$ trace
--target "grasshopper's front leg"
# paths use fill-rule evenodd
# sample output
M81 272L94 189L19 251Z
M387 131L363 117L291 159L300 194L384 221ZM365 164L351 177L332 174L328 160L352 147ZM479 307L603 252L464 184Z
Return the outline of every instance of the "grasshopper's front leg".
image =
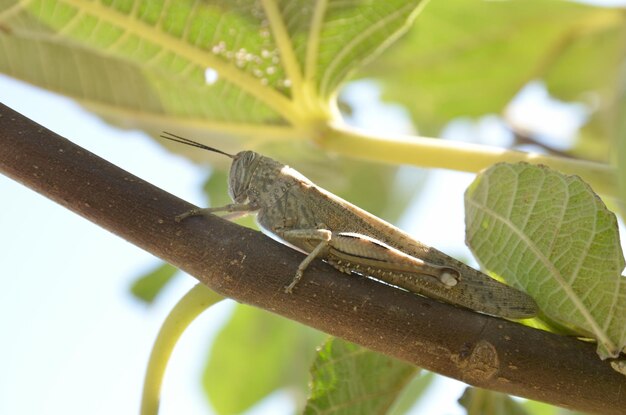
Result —
M302 277L304 271L315 258L325 259L334 267L345 273L357 272L377 278L394 284L401 273L414 273L428 276L443 287L450 288L454 287L460 280L460 272L456 269L450 267L433 264L411 256L382 242L368 236L356 233L340 232L335 233L325 229L305 229L301 230L275 230L276 234L288 242L300 247L317 244L299 266L295 276L291 283L284 290L290 293Z
M234 203L219 207L201 208L196 208L176 216L174 221L179 222L189 217L207 215L219 212L228 212L228 214L222 217L230 220L242 217L259 209L247 203Z

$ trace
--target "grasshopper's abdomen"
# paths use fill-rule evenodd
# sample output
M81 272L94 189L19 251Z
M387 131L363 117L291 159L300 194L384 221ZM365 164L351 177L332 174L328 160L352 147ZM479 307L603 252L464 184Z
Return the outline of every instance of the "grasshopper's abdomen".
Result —
M483 285L473 280L469 283L462 278L452 288L431 275L424 274L420 272L392 271L343 260L328 259L329 263L342 272L350 273L354 272L366 276L371 277L414 293L419 294L451 304L458 305L476 311L491 315L514 319L532 318L537 314L537 306L533 299L524 293L490 278L486 275Z
M333 243L326 253L325 258L328 263L343 272L361 274L407 290L411 292L488 314L514 319L530 318L537 314L537 306L533 299L524 293L499 282L476 270L451 258L456 266L436 265L410 256L377 240L357 234L339 233L333 235Z

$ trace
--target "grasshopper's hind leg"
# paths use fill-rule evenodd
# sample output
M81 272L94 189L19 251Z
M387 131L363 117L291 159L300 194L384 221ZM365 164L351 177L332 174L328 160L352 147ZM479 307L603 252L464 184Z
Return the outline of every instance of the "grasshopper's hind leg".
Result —
M439 284L447 289L456 286L460 278L460 271L454 268L430 263L419 258L414 257L373 238L362 234L343 232L334 233L326 229L305 229L276 231L276 234L288 242L299 247L314 247L300 265L293 280L284 290L290 293L302 277L304 271L315 258L325 259L334 267L343 272L355 272L364 274L407 289L405 282L407 275L416 274L432 278L432 282Z
M201 208L196 208L183 213L175 217L176 222L180 222L189 217L207 215L218 212L229 212L223 218L231 220L244 216L252 212L258 210L249 204L243 203L235 203L219 207Z

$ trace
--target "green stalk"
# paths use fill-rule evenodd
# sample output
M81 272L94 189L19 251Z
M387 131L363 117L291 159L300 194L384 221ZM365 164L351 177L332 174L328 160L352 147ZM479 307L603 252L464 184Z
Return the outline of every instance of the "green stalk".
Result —
M581 177L598 193L613 197L618 197L617 173L614 168L605 164L577 159L530 153L471 143L414 136L393 136L369 134L342 124L335 124L317 138L317 143L325 150L352 157L395 164L404 164L427 168L439 168L476 173L498 162L506 162L513 163L522 161L535 164L543 164L567 174L575 174Z
M167 363L178 340L182 334L195 318L212 305L224 298L211 290L203 284L199 283L180 299L166 318L156 338L149 360L145 378L140 411L141 415L158 415L160 400L160 390Z

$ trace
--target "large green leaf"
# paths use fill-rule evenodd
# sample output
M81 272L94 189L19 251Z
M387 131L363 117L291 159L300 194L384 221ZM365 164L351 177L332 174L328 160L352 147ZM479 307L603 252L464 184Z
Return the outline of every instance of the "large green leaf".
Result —
M337 115L331 98L346 77L407 29L425 1L333 0L312 3L304 0L179 1L175 2L129 0L100 2L81 0L39 0L28 2L0 0L0 71L43 87L69 95L106 118L127 126L137 126L156 135L165 130L189 136L227 151L254 148L294 167L321 185L376 213L385 212L388 219L397 218L420 183L417 179L401 193L392 185L397 170L389 166L355 162L329 156L302 139L316 137L320 123L331 122ZM229 161L194 148L173 144L173 148L197 160L219 160L223 168ZM206 70L217 72L217 79L207 80Z
M306 414L386 414L395 401L402 393L407 385L418 373L419 369L409 364L387 356L374 352L340 339L333 338L326 342L321 348L311 370L312 374L311 394L304 412Z
M500 112L516 93L531 79L545 79L549 90L562 99L587 101L591 98L597 99L609 90L614 91L622 62L626 54L626 15L623 10L589 6L567 1L546 0L477 1L471 0L432 1L420 16L419 23L399 42L358 74L364 77L374 77L382 83L385 99L404 104L411 113L421 131L435 135L445 123L458 116L475 116Z
M315 346L320 343L324 335L307 327L261 310L241 305L236 308L231 320L218 335L209 356L203 378L204 387L216 412L220 414L241 413L252 406L268 394L280 388L287 388L296 393L300 391L303 398L306 387L306 373L314 356Z
M140 127L149 132L174 131L199 138L211 136L213 144L231 150L243 146L234 138L259 140L315 137L320 125L337 117L333 99L346 77L402 33L415 18L424 0L363 0L310 2L305 0L177 1L129 0L96 2L84 0L37 0L28 2L1 0L0 12L0 71L15 77L72 97L99 114L122 125Z
M479 174L466 193L466 240L482 266L531 295L548 318L581 334L592 336L598 341L598 354L603 358L617 356L626 344L626 278L620 276L625 264L620 245L616 217L578 176L566 176L546 167L520 163L516 164L498 164Z

